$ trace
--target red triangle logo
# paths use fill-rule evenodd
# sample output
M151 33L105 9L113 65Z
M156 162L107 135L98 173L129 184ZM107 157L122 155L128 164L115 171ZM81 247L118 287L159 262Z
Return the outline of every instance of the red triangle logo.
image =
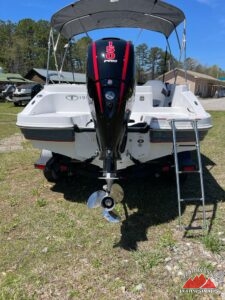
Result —
M185 289L193 289L208 288L213 289L211 288L216 288L215 284L209 279L205 278L206 277L202 274L199 276L195 275L194 279L190 278L187 280L183 287Z
M201 288L208 289L206 288L212 289L216 288L215 284L210 280L212 279L208 279L206 282Z

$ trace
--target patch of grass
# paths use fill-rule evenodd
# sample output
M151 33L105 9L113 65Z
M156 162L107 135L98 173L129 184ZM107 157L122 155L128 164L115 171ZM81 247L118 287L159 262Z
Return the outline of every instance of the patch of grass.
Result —
M166 231L162 233L162 235L159 234L158 240L154 243L154 247L153 249L149 249L139 250L133 253L135 260L140 268L144 271L148 271L153 268L161 264L163 264L164 260L167 255L168 250L176 244L176 242L170 230L166 230Z
M92 266L97 269L99 269L102 265L102 263L100 259L98 258L94 259L92 262Z
M6 178L7 174L3 167L3 165L0 161L0 183L2 181ZM0 157L1 159L1 155L0 153Z
M14 124L8 124L4 122L5 123L0 123L0 139L2 139L10 136L16 133L20 133L20 131L18 127Z
M133 253L134 258L137 263L138 266L141 270L141 272L145 272L148 271L154 267L155 267L162 263L163 262L165 257L163 253L159 251L157 250L159 249L153 249L155 250L141 251L142 250Z
M0 114L8 114L6 115L15 114L13 115L17 114L22 111L24 107L17 107L13 105L15 104L8 102L3 102L1 103L0 101Z
M27 300L31 300L36 299L32 296L29 296L21 285L21 277L12 272L8 273L3 275L3 279L1 283L0 298L2 300L16 299Z
M210 272L211 273L215 270L215 266L212 265L212 263L206 260L203 260L199 262L199 269L206 270L206 272Z
M18 205L19 203L16 196L12 196L10 199L10 206L13 207Z
M9 221L5 226L3 226L1 230L4 232L2 233L6 233L8 234L12 232L13 230L17 230L16 229L19 225L19 221L17 219L13 219L10 223Z
M41 198L36 200L37 204L37 206L42 207L46 206L48 202L47 201L46 199Z
M68 292L68 300L79 299L80 292L77 290L72 290Z
M19 128L15 125L16 123L17 114L21 111L22 111L23 108L13 107L15 106L11 103L0 103L0 139L1 139L20 132Z
M206 248L207 249L214 253L218 253L223 250L224 250L223 244L220 239L216 236L211 235L207 235L201 239L203 243Z
M176 241L173 236L172 232L169 230L167 230L161 237L160 235L159 243L159 247L162 248L166 248L170 247L169 248L173 247L176 243Z

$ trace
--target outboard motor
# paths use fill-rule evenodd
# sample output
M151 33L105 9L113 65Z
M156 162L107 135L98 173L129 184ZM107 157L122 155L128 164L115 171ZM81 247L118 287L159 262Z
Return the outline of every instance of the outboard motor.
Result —
M127 123L129 119L134 98L135 69L134 54L134 48L132 43L116 38L105 38L94 42L89 46L87 62L87 86L90 106L95 125L100 152L100 157L103 161L103 178L108 179L114 179L116 172L116 161L120 158L120 154L125 150L126 142L126 135ZM110 184L108 184L108 190L110 190Z

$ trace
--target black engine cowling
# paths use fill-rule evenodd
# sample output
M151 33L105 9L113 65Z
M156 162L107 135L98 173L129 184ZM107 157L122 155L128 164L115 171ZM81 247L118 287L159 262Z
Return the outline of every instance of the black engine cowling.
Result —
M100 159L106 160L109 155L113 161L120 158L121 146L124 142L127 125L131 110L133 99L135 76L134 47L130 42L115 38L106 38L94 42L89 46L87 62L87 83L89 102L94 120L100 151Z

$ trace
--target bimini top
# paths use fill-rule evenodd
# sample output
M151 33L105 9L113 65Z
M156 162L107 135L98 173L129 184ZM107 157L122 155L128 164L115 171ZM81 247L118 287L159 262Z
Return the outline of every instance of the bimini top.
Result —
M51 23L52 27L62 34L65 37L69 39L78 34L97 29L122 27L127 28L140 28L159 32L168 37L173 31L185 18L184 13L178 8L160 0L81 0L73 3L60 10L52 16Z

